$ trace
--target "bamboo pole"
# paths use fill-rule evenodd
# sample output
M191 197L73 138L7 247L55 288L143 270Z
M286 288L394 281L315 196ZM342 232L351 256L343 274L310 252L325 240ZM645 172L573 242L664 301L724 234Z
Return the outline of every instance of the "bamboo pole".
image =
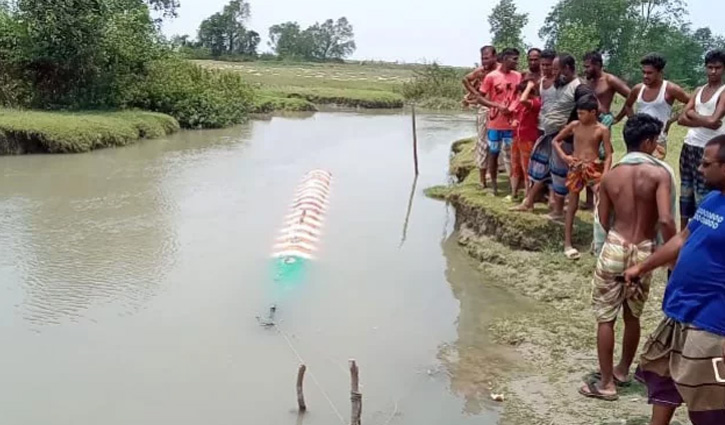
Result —
M361 425L362 397L362 395L359 391L359 371L355 360L350 360L351 388L351 402L352 406L351 411L351 425Z
M296 387L297 393L297 397L299 412L302 413L306 412L307 409L304 397L303 388L303 383L304 377L306 370L306 365L302 364L299 367L298 371Z
M417 144L417 136L416 119L415 104L411 104L412 110L412 120L413 142L413 150L415 170L415 176L419 175L418 157Z

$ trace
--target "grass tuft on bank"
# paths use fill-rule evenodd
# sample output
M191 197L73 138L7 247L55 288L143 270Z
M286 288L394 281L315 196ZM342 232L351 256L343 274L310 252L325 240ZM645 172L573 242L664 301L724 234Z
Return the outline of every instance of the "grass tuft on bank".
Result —
M123 146L138 140L162 137L177 131L180 127L178 121L169 115L142 111L97 112L50 112L4 109L0 113L0 154L45 153L78 153L106 147Z

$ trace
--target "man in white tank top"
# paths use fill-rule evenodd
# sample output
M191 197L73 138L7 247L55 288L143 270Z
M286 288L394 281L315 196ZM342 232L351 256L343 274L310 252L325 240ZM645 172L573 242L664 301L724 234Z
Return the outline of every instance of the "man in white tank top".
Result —
M623 108L615 119L615 123L620 121L625 116L630 117L635 113L644 113L660 120L663 124L663 131L658 141L658 146L653 156L661 160L665 158L667 151L667 135L671 124L677 120L676 116L672 118L672 110L675 100L687 105L690 100L689 95L678 85L672 82L664 80L663 73L667 63L664 57L656 53L652 53L645 56L640 62L642 68L643 82L635 86L628 97Z
M723 72L725 68L725 50L714 50L707 53L705 63L707 72L708 84L698 89L688 103L678 121L680 125L690 127L685 140L680 159L681 190L680 197L681 230L685 228L695 213L699 203L709 191L707 187L703 176L699 170L707 142L716 136L725 134L725 126L722 121L725 116L725 85L723 85Z

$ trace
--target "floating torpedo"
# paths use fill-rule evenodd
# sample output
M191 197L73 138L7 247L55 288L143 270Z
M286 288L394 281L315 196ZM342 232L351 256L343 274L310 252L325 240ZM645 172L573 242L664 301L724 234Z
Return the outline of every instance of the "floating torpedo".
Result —
M273 247L272 257L274 261L274 280L285 285L291 285L301 282L304 277L304 270L307 263L315 258L321 236L327 208L332 176L330 172L323 170L313 170L305 175L298 186L291 204L289 213L284 219L283 226L280 231Z

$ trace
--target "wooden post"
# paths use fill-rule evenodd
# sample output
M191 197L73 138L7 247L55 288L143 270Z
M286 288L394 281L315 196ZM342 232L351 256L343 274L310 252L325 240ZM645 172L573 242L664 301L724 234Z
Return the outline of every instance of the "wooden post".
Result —
M304 398L303 387L303 381L306 370L306 365L301 364L298 371L296 387L297 393L297 397L299 412L302 413L306 412L307 408Z
M359 371L357 366L355 360L350 360L351 386L351 401L352 405L351 414L351 425L361 425L362 397L362 395L359 391Z
M416 177L419 173L418 161L417 142L416 116L415 109L415 103L411 104L412 110L412 119L413 141L413 151L414 157L415 173Z

